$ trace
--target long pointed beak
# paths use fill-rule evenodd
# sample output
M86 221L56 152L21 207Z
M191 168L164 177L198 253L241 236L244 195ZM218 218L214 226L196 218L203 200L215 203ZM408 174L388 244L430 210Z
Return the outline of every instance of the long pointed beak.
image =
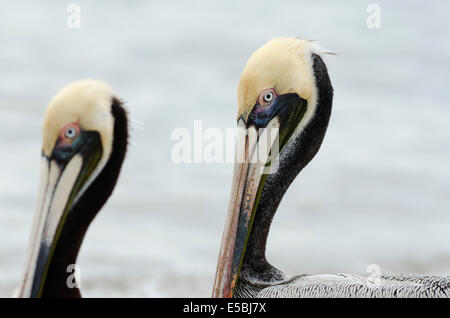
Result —
M261 192L269 169L267 165L270 154L272 158L278 154L274 152L279 150L278 138L279 120L275 117L266 128L259 131L253 126L247 127L242 119L238 123L238 130L236 148L236 155L228 213L222 239L212 297L232 298L237 282L253 220Z
M50 160L45 156L42 157L41 164L41 174L39 192L27 258L25 273L20 292L20 297L39 297L42 291L51 257L57 241L61 227L62 221L70 206L74 199L74 189L83 166L83 160L81 155L75 155L66 166L62 166L54 160Z
M41 172L39 189L35 215L26 263L24 277L20 289L19 297L40 297L42 294L50 264L60 235L71 208L89 183L87 180L91 177L101 157L102 153L99 138L90 138L82 150L67 158L63 152L58 153L49 158L43 154L41 161Z

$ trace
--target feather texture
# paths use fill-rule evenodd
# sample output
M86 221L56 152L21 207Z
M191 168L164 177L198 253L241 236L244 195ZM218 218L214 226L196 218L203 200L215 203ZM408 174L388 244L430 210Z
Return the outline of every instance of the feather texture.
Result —
M305 297L320 298L324 297L329 298L445 298L450 297L450 276L417 275L405 274L383 274L376 283L372 283L366 275L335 273L337 274L330 274L304 275L297 276L287 282L277 285L263 288L251 297L266 298L292 298ZM248 288L241 288L247 291Z

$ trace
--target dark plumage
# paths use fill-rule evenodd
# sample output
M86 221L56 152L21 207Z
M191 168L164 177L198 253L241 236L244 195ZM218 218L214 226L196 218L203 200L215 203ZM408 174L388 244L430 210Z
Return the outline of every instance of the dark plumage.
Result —
M76 298L81 296L79 288L67 288L66 283L68 274L66 271L68 264L75 264L85 234L90 224L113 191L117 181L127 149L128 141L128 122L126 112L121 103L117 98L113 98L112 102L111 111L114 121L113 144L111 154L105 166L98 176L90 185L71 210L64 225L51 262L49 268L45 285L42 293L42 297Z
M271 125L279 129L281 151L275 164L277 168L274 173L262 176L252 163L236 164L233 178L232 195L220 253L213 292L213 296L220 297L450 297L450 277L446 276L383 274L379 277L370 277L354 274L305 274L294 276L286 275L268 262L265 254L267 240L271 223L281 201L291 183L314 157L322 144L330 120L333 98L333 89L326 66L317 47L309 41L290 38L279 38L271 41L256 51L250 58L242 74L238 90L238 126L254 132L255 127L266 129ZM249 137L238 143L238 151L251 157L251 149L255 149L260 141ZM302 108L307 101L306 111ZM292 133L294 123L296 130ZM267 92L269 99L265 100ZM286 137L289 141L284 144Z

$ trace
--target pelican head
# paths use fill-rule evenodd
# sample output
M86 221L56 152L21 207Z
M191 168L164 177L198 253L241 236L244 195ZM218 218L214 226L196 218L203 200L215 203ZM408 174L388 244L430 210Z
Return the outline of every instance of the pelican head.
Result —
M320 57L320 49L311 41L294 38L278 38L270 41L252 54L242 73L238 87L238 103L237 126L245 132L238 135L236 154L238 160L235 164L229 208L219 256L213 292L213 297L232 297L237 283L255 218L265 217L270 225L271 216L266 216L259 206L262 198L268 199L268 187L278 198L270 201L275 210L288 185L277 181L291 179L313 158L321 143L327 126L331 105L325 109L319 104L319 88L322 84L319 63L324 65ZM307 129L314 118L320 120L322 129L311 131ZM297 156L293 162L287 165L287 158ZM268 167L275 168L272 172L262 169ZM275 160L269 158L269 154L276 154ZM266 136L275 133L276 138ZM261 149L265 149L261 159ZM257 153L260 159L254 160Z
M70 274L66 267L75 261L84 235L90 223L112 192L118 177L127 147L127 122L126 113L110 87L101 81L91 80L82 80L70 84L64 88L50 101L44 116L40 185L24 277L20 290L20 297L66 296L75 295L80 292L66 285L67 278Z

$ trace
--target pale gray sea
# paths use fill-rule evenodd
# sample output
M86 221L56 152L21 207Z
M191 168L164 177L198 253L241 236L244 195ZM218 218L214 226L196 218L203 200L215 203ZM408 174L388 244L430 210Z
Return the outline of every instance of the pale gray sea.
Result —
M43 113L49 100L62 87L72 81L89 77L106 80L125 101L133 121L132 144L116 190L90 227L80 253L81 285L84 296L153 297L210 297L228 201L232 170L232 164L174 164L171 160L171 132L178 127L193 129L194 120L202 119L204 127L235 127L236 89L241 70L252 52L271 38L279 36L301 36L316 40L326 48L340 54L326 59L335 90L334 107L329 129L319 154L293 183L280 206L269 237L268 258L275 265L290 274L333 272L365 272L368 264L378 264L382 271L419 273L450 274L450 79L450 25L448 18L450 4L442 1L374 1L381 7L381 29L366 27L368 1L200 1L77 1L81 8L81 29L66 28L68 1L2 1L0 5L0 296L9 297L19 283L23 270L37 190Z

